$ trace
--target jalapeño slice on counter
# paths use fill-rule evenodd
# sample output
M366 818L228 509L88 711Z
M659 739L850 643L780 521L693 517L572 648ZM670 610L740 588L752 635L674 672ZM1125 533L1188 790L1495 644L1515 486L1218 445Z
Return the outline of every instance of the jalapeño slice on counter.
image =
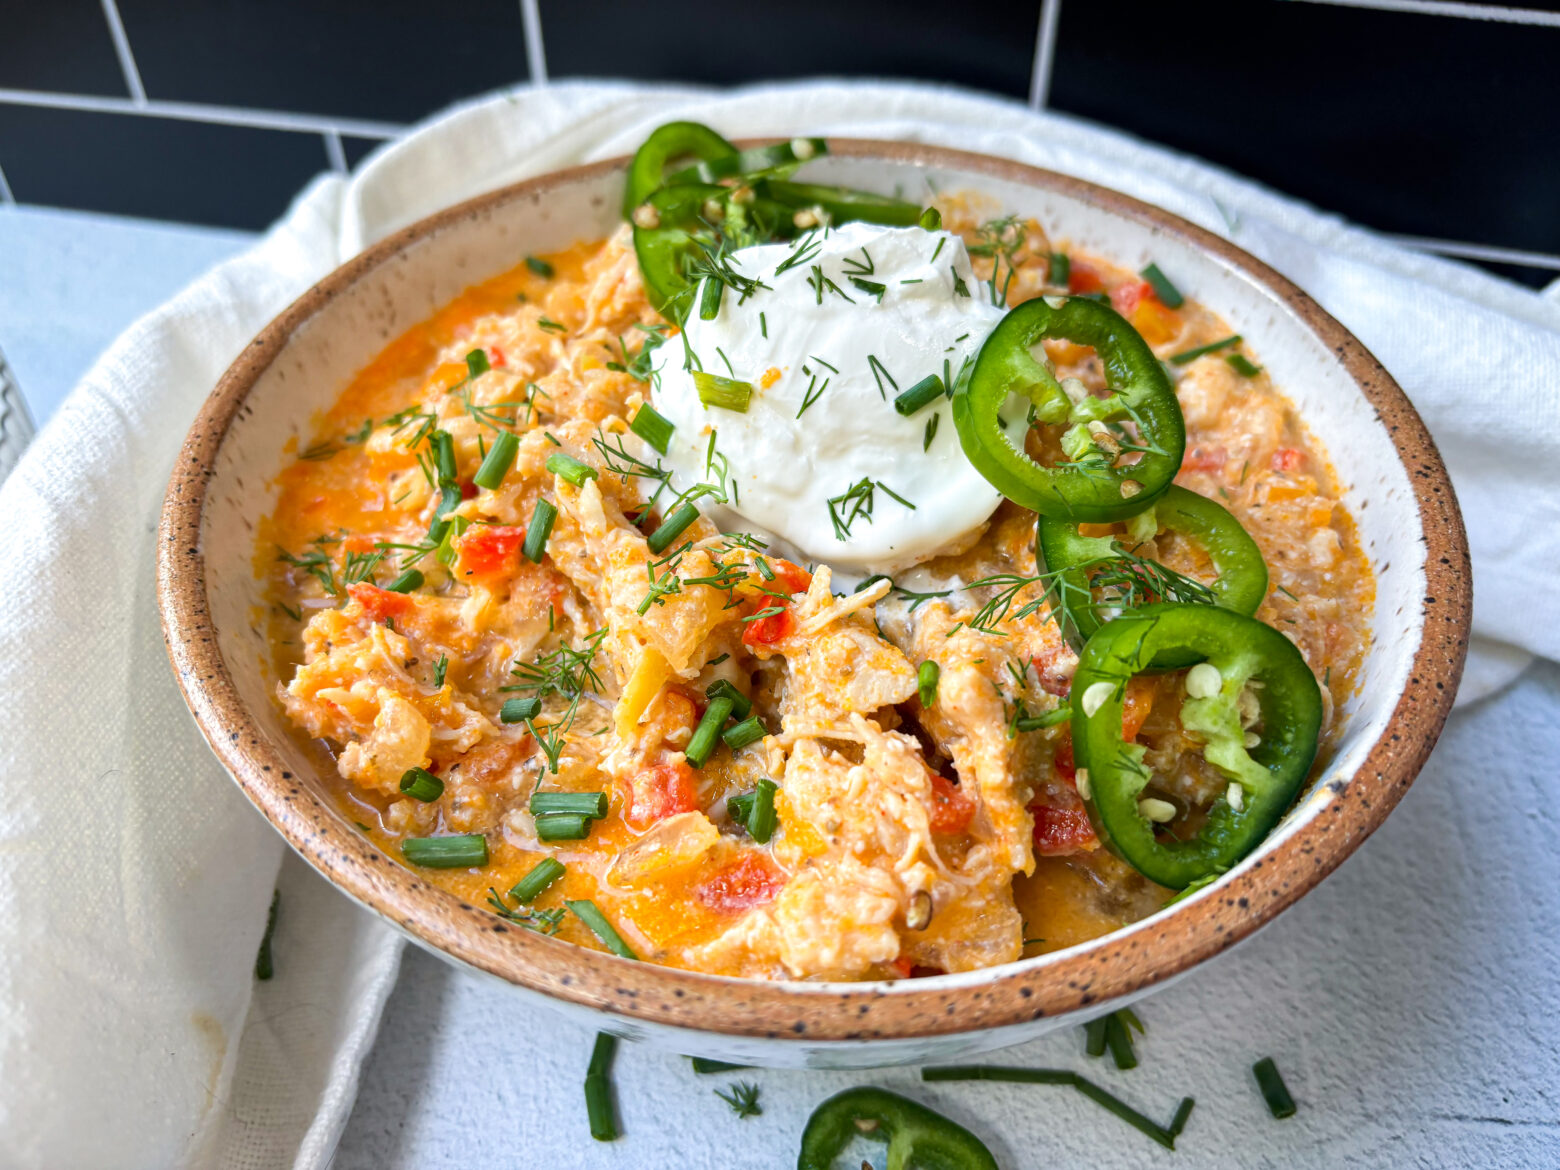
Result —
M997 1170L997 1162L987 1147L973 1133L946 1117L910 1099L879 1088L864 1086L843 1091L821 1103L810 1117L802 1136L798 1170L827 1170L853 1141L865 1134L870 1140L888 1142L887 1165L894 1168L924 1168L928 1170Z
M1088 808L1102 841L1152 881L1177 890L1235 864L1270 831L1293 801L1316 755L1323 708L1317 681L1296 646L1281 633L1255 619L1215 606L1159 603L1104 624L1085 645L1073 680L1071 734L1080 774L1087 768ZM1182 655L1200 660L1187 672L1180 720L1185 733L1204 744L1203 757L1229 781L1225 794L1216 798L1195 835L1172 836L1158 811L1176 806L1151 794L1153 775L1145 761L1146 747L1122 740L1123 695L1130 678L1151 668L1161 655Z
M1048 572L1062 575L1058 593L1064 631L1085 642L1117 611L1163 601L1212 603L1248 616L1254 614L1267 594L1268 572L1259 547L1233 515L1215 501L1174 484L1150 508L1129 519L1126 537L1082 535L1079 524L1042 515L1037 525L1037 551ZM1206 585L1171 571L1153 561L1135 555L1135 545L1164 531L1176 533L1202 548L1218 577ZM1173 658L1155 665L1168 669L1188 665L1196 659L1177 661Z
M1185 442L1184 423L1172 383L1150 348L1132 326L1109 306L1083 297L1047 297L1026 302L1009 311L983 344L969 378L955 389L951 410L966 456L1002 494L1022 506L1061 520L1097 523L1124 519L1144 510L1168 489L1182 461ZM1061 339L1094 349L1106 372L1109 394L1098 398L1072 379L1064 386L1032 350L1045 339ZM1004 433L1004 418L1027 409L1036 423L1067 427L1060 441L1067 458L1048 464L1036 461Z
M709 127L693 122L672 122L661 126L648 137L635 154L629 169L623 207L624 217L631 218L636 208L668 182L668 164L693 159L704 162L736 157L739 153L737 148Z

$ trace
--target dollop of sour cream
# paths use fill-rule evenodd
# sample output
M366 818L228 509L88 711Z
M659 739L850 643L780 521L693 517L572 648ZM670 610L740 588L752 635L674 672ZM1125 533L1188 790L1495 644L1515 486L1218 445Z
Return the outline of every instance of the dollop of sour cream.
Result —
M890 573L929 558L986 520L1001 498L963 453L945 396L906 418L894 410L894 398L929 375L956 378L1003 315L973 274L963 240L950 232L851 223L789 243L751 247L729 255L734 270L763 284L745 298L728 286L712 321L691 312L683 336L669 340L654 354L652 403L675 427L666 458L677 490L717 480L716 467L725 469L730 488L726 506L699 505L726 530L743 529L778 538L804 558L861 573ZM747 412L702 404L692 372L697 370L750 383L754 389ZM1022 438L1021 412L1012 432Z

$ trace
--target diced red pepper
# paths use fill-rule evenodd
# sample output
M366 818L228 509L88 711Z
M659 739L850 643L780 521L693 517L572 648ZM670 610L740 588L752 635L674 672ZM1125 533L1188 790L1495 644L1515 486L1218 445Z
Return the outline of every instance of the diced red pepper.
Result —
M1227 450L1222 447L1204 447L1199 445L1192 448L1184 455L1180 470L1187 471L1218 472L1222 470L1227 460Z
M811 573L787 560L776 558L769 562L775 574L775 581L769 584L770 588L779 587L789 594L793 594L806 591L810 586L812 579Z
M1282 473L1291 473L1299 470L1304 466L1306 457L1303 451L1295 448L1285 447L1275 451L1271 459L1271 466L1274 471Z
M1040 804L1031 808L1034 818L1034 847L1040 856L1063 856L1091 850L1098 847L1099 842L1086 811L1081 805L1075 808L1063 808Z
M490 357L490 365L495 368L500 368L506 366L506 358L502 350L498 346L494 345L488 348L488 352Z
M694 887L693 895L704 906L721 913L734 914L772 901L784 885L785 876L764 853L751 849Z
M1130 317L1140 304L1155 297L1154 289L1148 282L1127 280L1110 291L1110 299L1113 307L1122 315Z
M469 529L460 539L460 565L466 574L488 574L517 566L518 553L526 537L526 529L515 526L478 525Z
M933 834L955 834L967 831L973 819L976 809L976 801L946 777L935 773L931 777L932 796L929 814L929 825Z
M1100 291L1104 288L1102 274L1090 264L1074 259L1070 266L1068 285L1069 291L1076 294L1082 294Z
M387 617L399 617L411 611L415 604L412 598L405 594L388 591L366 582L348 584L347 590L352 600L360 606L365 616L374 622L381 622Z
M758 612L766 610L776 610L746 623L742 636L743 644L753 648L772 646L788 637L796 628L796 620L788 602L765 595L761 599L763 604Z
M460 486L461 496L462 500L468 500L474 498L478 494L479 490L476 484L472 481L464 481Z
M666 817L698 809L697 796L692 777L692 770L684 761L657 765L637 773L631 777L625 801L624 817L628 824L637 829L644 829Z

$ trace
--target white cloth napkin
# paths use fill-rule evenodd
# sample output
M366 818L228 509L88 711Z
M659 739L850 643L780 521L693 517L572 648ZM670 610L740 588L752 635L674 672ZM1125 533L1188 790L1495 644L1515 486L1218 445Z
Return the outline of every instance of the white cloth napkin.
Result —
M0 1167L322 1167L329 1160L398 965L399 940L299 863L227 781L187 717L165 661L154 605L152 565L158 505L178 444L199 403L247 339L311 283L370 242L447 203L539 172L630 151L654 124L679 116L707 121L731 136L803 132L922 140L997 154L1091 179L1158 204L1231 239L1296 280L1376 352L1420 408L1447 457L1467 517L1476 565L1475 652L1460 700L1485 694L1513 678L1534 654L1560 659L1560 625L1532 620L1560 565L1560 285L1543 297L1457 265L1413 253L1215 168L1065 117L1035 114L1016 104L928 86L823 84L759 87L729 93L582 83L498 95L458 109L374 155L352 179L320 178L253 250L213 271L118 339L50 422L0 492L10 536L9 617L0 629L0 1146ZM273 982L257 985L250 974L273 888L283 889Z

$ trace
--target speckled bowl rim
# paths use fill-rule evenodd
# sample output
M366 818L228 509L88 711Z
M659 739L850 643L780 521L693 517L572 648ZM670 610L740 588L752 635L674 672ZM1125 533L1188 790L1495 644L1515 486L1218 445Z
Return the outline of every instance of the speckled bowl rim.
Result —
M425 944L482 971L561 1000L656 1024L735 1036L824 1041L898 1040L996 1028L1089 1008L1165 980L1236 944L1300 898L1349 856L1397 804L1425 762L1451 708L1466 653L1471 601L1468 548L1452 487L1433 441L1402 390L1361 343L1285 277L1226 241L1164 210L1076 178L988 156L919 144L831 139L833 155L956 169L1056 191L1163 232L1221 259L1274 294L1326 345L1374 408L1396 449L1418 504L1425 549L1425 620L1404 693L1357 771L1309 822L1213 890L1156 918L1039 960L931 979L867 984L765 982L710 975L625 960L519 929L429 883L391 858L293 774L239 697L210 617L201 533L203 511L219 448L257 379L322 305L432 232L513 200L536 197L625 166L623 158L561 170L476 197L395 233L345 264L300 297L249 344L208 397L186 438L167 490L159 534L158 595L169 657L202 734L247 796L305 859L333 883Z

